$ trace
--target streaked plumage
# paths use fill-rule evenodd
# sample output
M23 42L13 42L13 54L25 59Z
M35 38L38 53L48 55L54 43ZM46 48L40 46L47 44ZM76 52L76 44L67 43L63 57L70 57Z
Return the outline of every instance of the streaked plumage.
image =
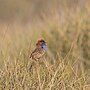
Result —
M35 50L31 53L30 59L31 58L35 60L39 60L45 53L46 49L46 42L43 40L39 40L36 45L36 46Z

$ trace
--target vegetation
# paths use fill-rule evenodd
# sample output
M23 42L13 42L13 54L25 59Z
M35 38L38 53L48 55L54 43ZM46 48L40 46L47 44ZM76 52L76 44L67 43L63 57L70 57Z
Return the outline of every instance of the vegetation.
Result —
M58 0L52 0L52 2L47 0L41 0L35 1L37 0L32 0L28 1L22 0L22 3L14 0L7 1L3 0L2 3L0 10L2 14L2 16L0 13L0 90L90 90L90 37L90 17L89 19L90 13L90 1L79 0L62 0L64 1ZM31 59L29 57L31 53L35 47L37 40L42 38L47 41L47 51L45 57L44 57L38 62L34 61ZM14 15L11 13L12 17L10 16L10 12L9 10L13 11ZM33 66L31 70L30 67L33 62ZM7 6L7 9L2 7ZM3 17L6 15L7 13L7 17ZM28 5L30 4L31 6ZM16 11L19 10L18 12Z

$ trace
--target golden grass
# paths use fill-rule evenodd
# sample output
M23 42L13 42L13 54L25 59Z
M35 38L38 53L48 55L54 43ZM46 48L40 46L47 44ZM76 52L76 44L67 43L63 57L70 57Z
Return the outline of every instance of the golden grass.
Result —
M90 37L90 22L89 15L90 7L87 3L84 9L79 11L79 7L75 12L66 8L64 9L65 16L61 18L60 17L58 12L55 12L55 14L51 16L47 16L43 14L43 12L42 11L43 20L38 17L36 18L38 18L37 22L33 22L26 25L15 22L13 23L0 23L0 90L89 90L90 88ZM44 38L47 42L47 51L45 57L42 58L39 62L35 62L31 59L29 57L30 54L35 47L35 44L39 38ZM33 62L33 65L32 69L30 69L30 67Z

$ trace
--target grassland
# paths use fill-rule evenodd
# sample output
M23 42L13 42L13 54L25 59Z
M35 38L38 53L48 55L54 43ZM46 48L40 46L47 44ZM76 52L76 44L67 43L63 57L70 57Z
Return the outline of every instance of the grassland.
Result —
M71 4L65 0L63 0L62 4L62 8L57 6L59 6L59 1L61 2L60 0L56 1L52 0L53 2L51 5L50 2L46 1L46 3L43 1L37 0L41 2L41 4L40 4L35 1L34 2L31 0L33 3L36 2L34 7L32 3L31 6L32 6L31 11L34 11L33 14L29 13L28 12L27 10L29 3L27 3L23 0L21 4L18 2L17 7L20 11L19 13L15 13L16 9L15 6L16 8L15 2L9 1L7 5L4 3L12 12L14 10L15 17L10 17L12 18L9 17L10 13L9 11L5 12L6 10L4 11L0 8L3 12L0 16L0 90L90 90L90 16L90 5L89 1L83 3L81 0L82 4L77 5L77 7L75 7L77 3L75 5L75 2ZM33 50L38 39L42 39L41 38L45 39L47 42L47 51L45 57L44 57L38 62L34 62L32 69L30 69L30 65L32 64L33 60L29 58L30 55ZM35 11L35 7L38 7L38 11L37 10ZM6 18L5 16L4 18L5 13L8 13ZM42 4L47 6L42 7L42 6ZM61 8L61 12L60 14L59 10ZM25 5L25 8L23 8L23 5ZM26 20L30 18L30 21ZM48 6L49 2L50 6ZM11 5L9 5L10 3L11 2ZM11 13L12 15L13 16L13 13ZM27 16L31 15L30 17Z

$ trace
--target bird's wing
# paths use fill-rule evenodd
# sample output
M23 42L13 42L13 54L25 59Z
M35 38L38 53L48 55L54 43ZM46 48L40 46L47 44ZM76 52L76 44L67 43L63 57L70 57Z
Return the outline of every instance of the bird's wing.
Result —
M44 55L45 51L41 48L36 48L32 53L31 55L32 59L36 59L36 60L40 58Z

